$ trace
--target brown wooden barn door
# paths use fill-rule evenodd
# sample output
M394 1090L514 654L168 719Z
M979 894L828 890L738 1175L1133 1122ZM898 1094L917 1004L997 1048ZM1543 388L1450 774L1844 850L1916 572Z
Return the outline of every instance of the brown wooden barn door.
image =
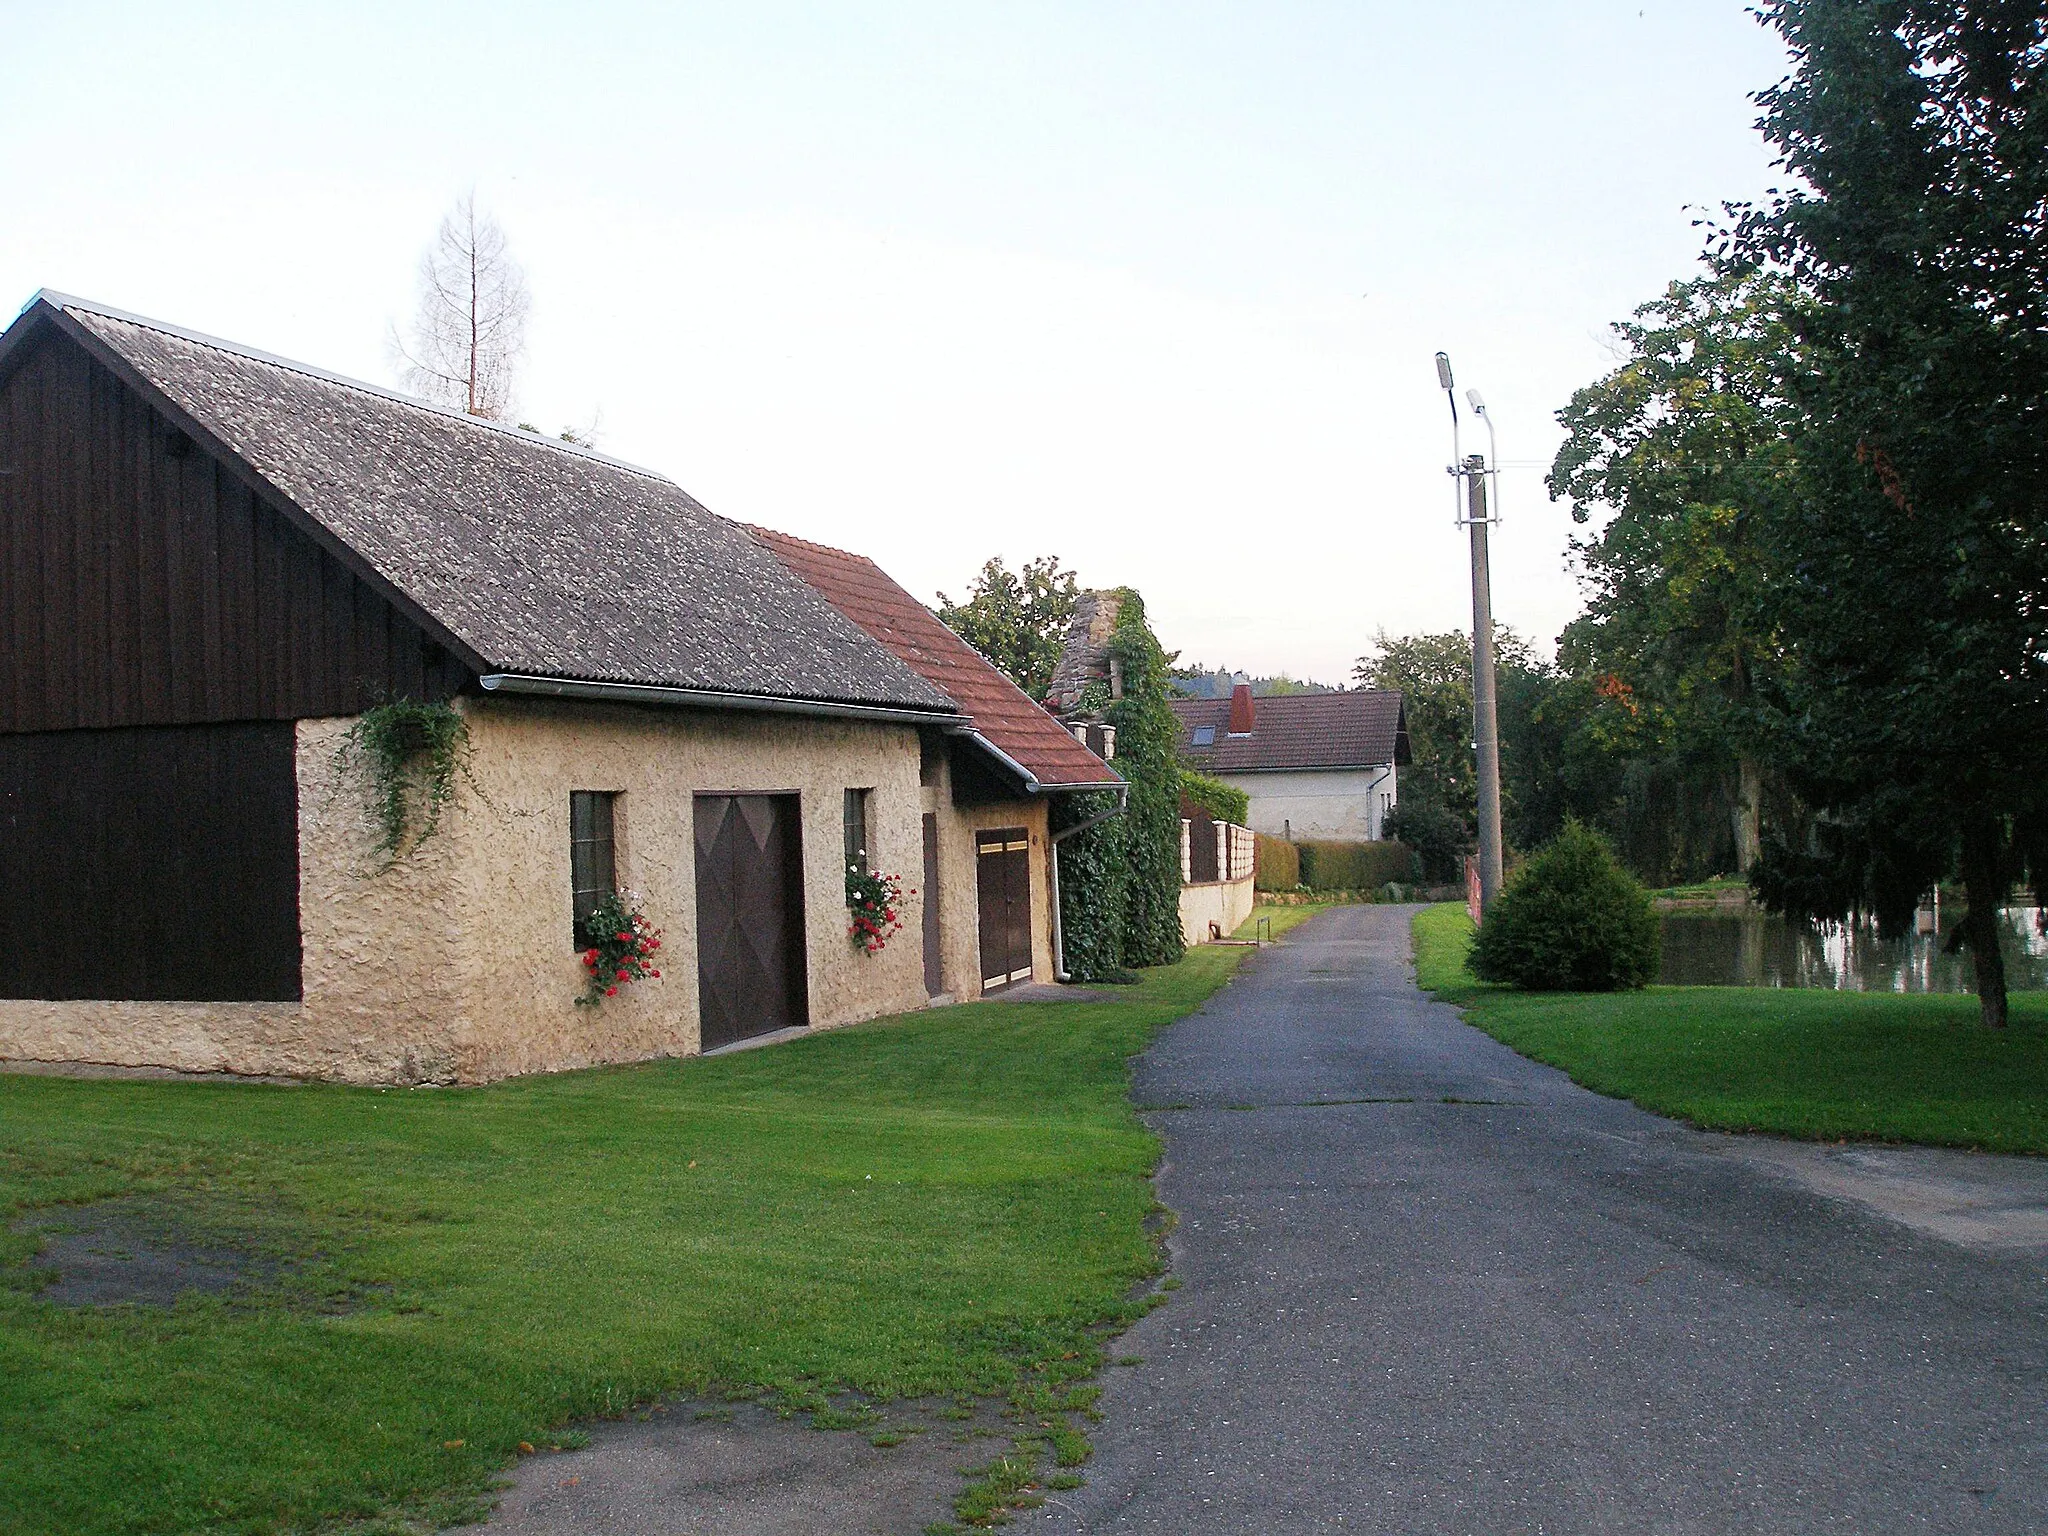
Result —
M795 795L697 795L694 804L701 1049L708 1050L757 1034L807 1023L807 1009L799 803Z
M976 834L980 949L983 993L989 993L1031 978L1031 935L1029 879L1029 835L1024 827L981 831Z
M939 845L938 820L936 814L925 814L922 819L923 854L922 931L924 979L928 997L939 995L944 991L939 900Z

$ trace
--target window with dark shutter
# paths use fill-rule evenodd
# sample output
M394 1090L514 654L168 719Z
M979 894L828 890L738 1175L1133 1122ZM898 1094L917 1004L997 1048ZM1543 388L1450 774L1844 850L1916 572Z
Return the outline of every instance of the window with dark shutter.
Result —
M586 924L600 902L616 889L615 816L615 793L574 790L571 795L571 863L575 945L581 948L586 941Z
M851 869L867 874L870 870L868 850L869 832L868 819L871 790L864 788L849 788L844 791L844 862Z

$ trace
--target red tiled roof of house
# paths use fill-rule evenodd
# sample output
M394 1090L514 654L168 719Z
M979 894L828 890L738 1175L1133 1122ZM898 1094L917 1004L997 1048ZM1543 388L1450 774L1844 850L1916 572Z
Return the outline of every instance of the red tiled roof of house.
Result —
M1182 756L1201 771L1215 773L1267 770L1363 767L1410 761L1403 695L1394 689L1260 697L1254 700L1252 730L1248 735L1230 735L1232 699L1175 699L1171 705L1181 725ZM1206 731L1206 740L1196 741L1197 733Z
M753 526L749 531L799 577L875 641L956 702L986 739L1048 787L1108 784L1119 780L1114 770L868 558L770 530Z

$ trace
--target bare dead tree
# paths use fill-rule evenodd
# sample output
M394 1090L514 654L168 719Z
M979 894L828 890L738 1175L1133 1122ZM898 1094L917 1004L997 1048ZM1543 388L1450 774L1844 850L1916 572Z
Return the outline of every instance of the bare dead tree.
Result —
M508 254L506 237L494 218L477 212L473 192L461 198L442 221L435 240L420 262L418 307L409 335L402 339L393 331L393 346L408 385L427 398L487 419L499 420L509 411L518 367L523 358L530 297L523 270Z

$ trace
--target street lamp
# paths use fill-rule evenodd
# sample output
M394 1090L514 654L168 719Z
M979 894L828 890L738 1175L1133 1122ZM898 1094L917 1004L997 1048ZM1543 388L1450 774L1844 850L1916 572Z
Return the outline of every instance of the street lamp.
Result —
M1454 461L1448 471L1454 478L1459 525L1469 529L1473 612L1472 646L1474 711L1473 748L1476 760L1480 895L1482 913L1490 907L1502 883L1502 839L1495 669L1487 528L1499 517L1488 513L1487 478L1498 474L1499 459L1492 418L1477 390L1468 390L1467 398L1474 412L1486 425L1492 469L1484 456L1463 457L1459 439L1460 424L1452 372L1447 353L1436 353L1437 378L1447 397L1452 416Z

